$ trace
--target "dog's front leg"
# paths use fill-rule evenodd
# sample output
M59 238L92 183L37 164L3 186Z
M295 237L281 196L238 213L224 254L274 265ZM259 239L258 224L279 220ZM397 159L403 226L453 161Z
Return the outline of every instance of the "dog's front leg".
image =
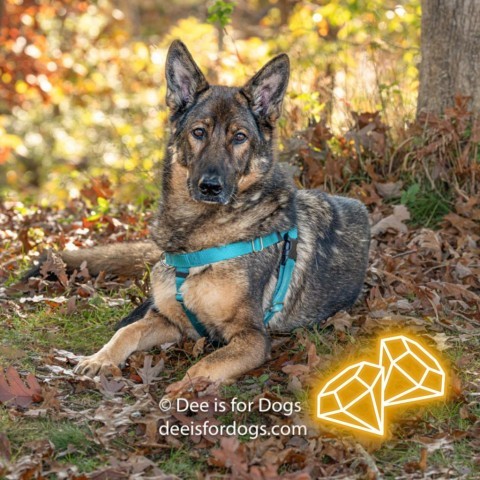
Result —
M270 338L264 330L251 327L247 328L234 334L229 340L227 345L215 351L201 360L189 369L186 374L184 380L187 381L195 377L205 377L214 382L218 381L227 384L231 382L248 371L258 367L264 363L268 358L270 353Z
M92 377L98 373L109 374L107 373L120 374L118 366L124 362L128 357L132 353L139 350L147 350L155 346L180 340L181 336L180 329L172 323L165 317L154 310L150 309L142 319L132 324L126 326L117 331L110 341L105 345L96 353L83 359L75 368L75 372L79 374L84 374Z

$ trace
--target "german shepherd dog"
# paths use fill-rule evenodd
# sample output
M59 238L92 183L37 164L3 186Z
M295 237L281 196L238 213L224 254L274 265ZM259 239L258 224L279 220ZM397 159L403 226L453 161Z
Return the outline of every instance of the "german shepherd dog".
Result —
M212 381L227 383L262 364L270 355L270 332L288 332L295 328L321 322L338 311L352 306L361 292L367 265L370 237L366 207L356 200L326 194L318 190L297 190L276 159L275 131L289 77L289 59L285 53L275 57L241 88L209 85L184 44L176 40L170 46L166 62L167 102L170 112L171 134L163 167L163 190L158 213L152 227L152 241L99 247L87 251L62 252L61 256L70 267L76 267L86 258L90 272L139 273L148 264L154 265L151 272L152 297L120 323L121 327L106 345L93 355L82 358L75 371L92 377L98 373L118 373L118 368L133 352L186 338L196 339L200 337L176 298L175 271L161 260L164 253L186 253L252 239L298 227L297 260L282 311L275 314L268 326L263 323L264 310L269 305L277 280L282 252L281 242L250 254L191 269L182 289L185 306L196 315L211 339L224 344L189 368L185 378L206 377Z

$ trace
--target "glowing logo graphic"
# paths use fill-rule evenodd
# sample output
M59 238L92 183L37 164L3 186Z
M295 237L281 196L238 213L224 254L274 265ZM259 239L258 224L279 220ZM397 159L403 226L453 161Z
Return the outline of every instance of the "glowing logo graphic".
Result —
M360 362L343 370L328 382L318 396L318 417L337 423L376 434L383 434L384 428L383 387L384 370L382 366L367 362Z
M443 396L445 392L445 384L446 376L437 359L418 342L402 335L381 339L380 345L379 364L364 361L347 367L327 382L318 395L317 400L317 417L341 425L379 435L383 435L385 431L385 408L392 406Z
M380 364L385 370L384 407L443 396L445 392L445 374L438 361L416 341L403 336L397 336L380 340Z

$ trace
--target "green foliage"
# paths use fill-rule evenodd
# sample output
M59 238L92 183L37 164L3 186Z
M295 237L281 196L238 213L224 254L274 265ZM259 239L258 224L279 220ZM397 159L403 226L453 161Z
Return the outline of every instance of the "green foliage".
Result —
M99 348L107 341L112 329L113 324L131 311L131 305L127 303L123 306L110 307L101 296L91 298L89 307L74 315L62 315L55 311L54 315L49 307L41 307L31 311L29 316L25 319L12 315L11 320L12 328L5 332L4 340L10 344L14 344L26 350L28 349L38 351L49 345L54 345L60 349L65 349L85 354ZM32 359L25 357L23 361L24 365L29 365Z
M234 3L225 2L221 0L216 0L215 3L208 8L208 14L207 21L213 24L218 24L221 28L225 28L231 22L231 18L234 8Z
M94 469L101 463L95 454L99 449L92 439L92 435L88 428L84 426L77 426L72 423L61 420L28 418L20 418L14 419L8 415L8 411L2 409L0 412L0 431L7 432L11 444L13 448L12 451L14 458L20 455L26 454L28 450L28 443L45 439L50 440L58 451L68 453L59 460L65 463L73 464L77 466L81 472L90 471Z
M183 449L173 449L169 451L167 449L165 453L159 461L161 465L162 470L171 475L177 475L181 478L190 479L196 478L195 472L201 471L203 464L199 461L194 461L187 450Z
M292 75L280 130L280 140L283 144L296 131L304 129L312 117L318 121L324 115L336 131L344 130L350 119L350 110L382 110L385 119L395 132L413 115L416 95L420 8L420 0L386 0L311 2L289 2L285 13L275 2L255 3L240 0L236 2L214 1L204 18L204 2L189 0L188 7L172 2L159 8L142 1L121 9L112 0L51 2L47 0L24 3L6 0L6 26L0 33L0 181L0 195L14 199L30 196L44 204L65 203L79 195L79 186L93 176L105 174L116 184L116 197L123 201L143 201L158 194L157 171L165 148L167 112L164 105L165 87L162 70L168 45L175 38L181 38L187 45L200 66L214 83L241 84L270 58L281 51L289 52L292 62ZM218 30L230 23L234 24L221 43Z
M70 446L76 449L81 449L88 448L91 443L85 431L77 426L70 424L64 424L52 429L49 433L49 438L57 449L61 451L66 450Z
M442 193L431 188L423 188L419 183L415 183L402 193L401 202L403 205L407 206L411 214L411 224L414 226L420 226L428 228L436 228L445 215L451 211L451 202L447 196L447 192Z

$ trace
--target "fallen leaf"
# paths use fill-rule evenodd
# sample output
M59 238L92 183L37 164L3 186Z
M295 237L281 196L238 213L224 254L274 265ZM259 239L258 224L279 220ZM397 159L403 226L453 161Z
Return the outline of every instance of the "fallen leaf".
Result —
M451 385L452 391L455 396L459 397L463 394L463 390L462 383L459 377L453 373L451 379Z
M380 183L376 182L374 184L376 189L380 196L386 199L399 198L401 195L403 184L402 180L397 182Z
M298 377L291 375L288 382L287 387L288 390L293 393L296 394L303 392L303 387Z
M40 269L40 273L41 273L43 277L47 277L49 273L50 274L54 274L58 279L63 286L66 287L68 283L68 276L66 272L66 265L63 261L61 257L57 254L56 254L51 250L47 252L47 256Z
M402 205L395 205L393 214L381 220L371 228L371 235L376 236L385 233L387 230L392 229L401 233L405 233L408 232L408 227L403 223L410 219L410 214L406 206Z
M204 352L205 345L206 341L206 337L201 337L201 338L197 340L193 348L192 353L192 357L196 358Z
M9 460L11 457L11 449L10 442L6 434L0 432L0 458L5 458L3 459Z
M24 350L21 350L11 346L5 345L0 345L0 357L7 360L17 360L22 358L25 357L26 353Z
M245 446L241 444L237 438L233 437L222 438L220 442L220 448L211 450L211 457L209 460L210 465L230 469L234 478L246 476L248 472L248 462L247 460Z
M353 319L349 313L343 310L338 312L333 316L328 319L323 326L328 326L332 325L336 331L346 332L352 325Z
M431 338L435 341L437 349L441 351L443 351L452 347L449 345L447 345L447 343L451 338L444 333L442 332L443 333L438 333L434 335L430 335Z
M113 379L108 379L104 374L100 374L100 390L109 397L120 391L125 387L125 383L121 380L120 381Z
M162 359L154 366L152 366L152 355L146 355L144 359L144 364L142 368L136 368L137 372L140 376L144 384L148 385L160 379L160 377L158 377L159 373L163 371L164 367L164 360Z
M72 315L76 310L76 298L77 297L73 296L67 301L67 303L65 307L65 314L68 315Z
M0 369L0 402L12 406L22 407L25 408L35 402L39 402L43 400L41 387L33 374L29 373L26 378L26 385L21 379L17 371L13 366L9 366L6 371L2 372Z

